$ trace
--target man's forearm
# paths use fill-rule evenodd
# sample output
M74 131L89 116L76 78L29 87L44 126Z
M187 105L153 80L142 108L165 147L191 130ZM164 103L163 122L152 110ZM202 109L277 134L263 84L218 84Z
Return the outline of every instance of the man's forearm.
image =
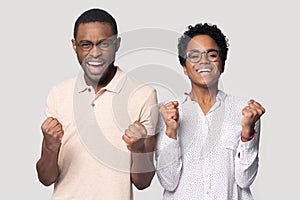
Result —
M132 157L131 176L131 180L134 185L140 190L144 189L150 186L152 180L155 173L155 167L153 163L153 152L147 154L145 149L143 153L132 153Z
M155 172L153 171L154 172L137 173L131 173L131 180L134 185L140 190L142 190L150 186L152 180L154 176Z
M45 147L44 142L42 148L42 153L41 157L37 163L36 166L37 171L40 182L46 186L48 186L55 182L58 176L59 172L58 163L58 159L59 149L56 151L51 151L46 148Z

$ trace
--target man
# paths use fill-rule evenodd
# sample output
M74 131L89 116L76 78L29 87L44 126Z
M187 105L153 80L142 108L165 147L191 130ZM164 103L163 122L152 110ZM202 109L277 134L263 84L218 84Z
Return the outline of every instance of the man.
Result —
M164 189L164 199L215 200L249 200L253 199L251 194L250 187L256 176L258 168L258 156L260 129L260 117L265 113L265 109L258 102L226 94L218 88L219 79L224 70L228 49L227 38L216 25L212 25L199 23L194 26L189 26L187 31L180 37L178 45L178 56L185 75L190 79L191 91L174 100L163 105L160 109L162 116L158 123L157 156L157 176Z
M76 20L74 30L74 39L72 39L72 45L83 71L79 76L59 84L50 91L47 101L46 118L41 127L43 133L42 154L36 165L39 179L42 184L48 186L54 183L54 190L52 199L106 199L121 200L132 199L132 183L139 189L143 189L149 186L154 175L154 170L151 153L154 148L154 132L156 122L154 106L157 102L156 91L152 88L124 74L120 68L114 65L115 55L120 45L120 40L115 19L106 11L99 9L90 9L85 12Z

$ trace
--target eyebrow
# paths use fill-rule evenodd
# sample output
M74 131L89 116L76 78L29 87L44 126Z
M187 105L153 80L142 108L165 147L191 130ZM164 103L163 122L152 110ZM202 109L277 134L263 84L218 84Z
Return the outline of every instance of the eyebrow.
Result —
M206 52L213 51L220 51L220 49L216 49L213 48L205 50ZM198 49L191 49L189 50L185 50L187 51L191 51L195 52L199 51L200 52L205 52Z
M87 40L80 40L79 43L90 43L95 44L91 41ZM96 45L97 45L103 42L104 41L108 40L110 38L105 38L107 39L103 39L97 42Z

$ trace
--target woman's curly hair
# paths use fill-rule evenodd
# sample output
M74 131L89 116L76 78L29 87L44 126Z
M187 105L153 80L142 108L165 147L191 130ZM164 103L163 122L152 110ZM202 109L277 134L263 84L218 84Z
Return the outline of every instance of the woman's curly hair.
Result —
M226 37L217 26L218 25L212 25L207 23L201 24L203 23L199 23L194 26L190 25L188 26L188 30L184 32L184 33L178 40L178 57L181 65L185 67L186 61L186 52L187 46L190 41L194 36L201 35L207 35L211 37L216 43L219 47L221 51L220 55L222 62L222 68L224 71L225 62L227 58L228 49L229 43L228 45L228 40Z

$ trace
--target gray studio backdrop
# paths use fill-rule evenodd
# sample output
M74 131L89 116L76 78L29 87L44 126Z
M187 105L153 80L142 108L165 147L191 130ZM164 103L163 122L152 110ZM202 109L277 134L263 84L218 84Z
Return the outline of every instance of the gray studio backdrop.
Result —
M71 45L73 25L79 14L89 8L98 7L106 9L116 18L122 39L121 48L117 55L116 63L125 71L132 74L154 86L158 91L160 101L167 100L188 91L189 84L183 73L176 56L177 37L184 31L188 25L200 22L208 22L217 24L229 39L230 45L228 59L220 86L228 93L256 99L266 107L267 112L262 118L262 132L260 144L260 161L259 172L252 188L255 199L294 199L298 196L296 183L299 178L299 156L296 155L299 138L297 122L300 98L297 94L299 82L298 48L300 31L297 26L299 14L296 4L291 0L274 2L257 0L244 2L236 1L157 1L99 1L95 0L79 1L45 1L29 0L27 1L4 1L0 3L2 73L1 74L1 143L0 147L1 157L1 188L0 199L50 199L53 187L44 187L38 181L35 169L35 164L40 154L42 136L40 126L44 118L45 103L48 92L53 85L77 75L80 69ZM150 188L143 191L134 190L136 199L150 200L162 198L162 189L155 177Z

